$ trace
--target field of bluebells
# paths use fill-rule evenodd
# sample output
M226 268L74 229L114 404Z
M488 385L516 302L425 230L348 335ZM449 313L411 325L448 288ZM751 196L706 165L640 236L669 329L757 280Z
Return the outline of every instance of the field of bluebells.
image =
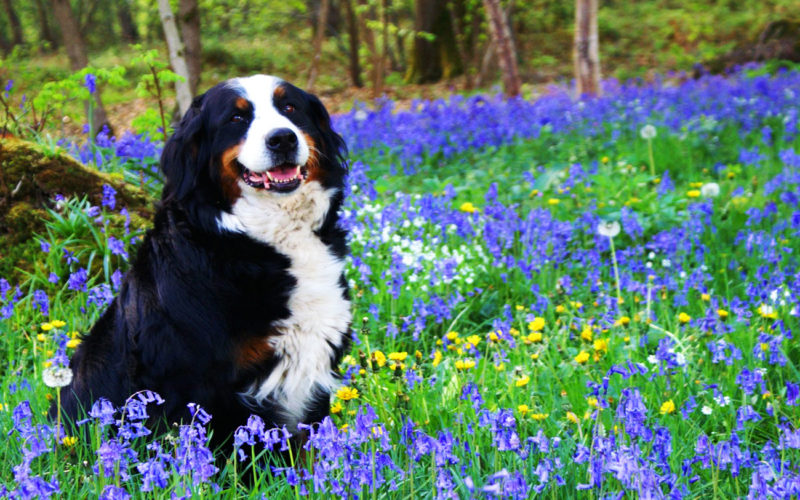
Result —
M353 348L341 367L343 383L332 403L332 417L311 430L304 461L256 457L257 443L284 445L288 434L254 419L235 434L236 451L225 463L205 446L210 415L194 406L195 419L162 436L151 436L141 423L162 398L148 391L133 395L123 409L98 401L74 437L44 416L59 386L70 378L66 359L112 297L140 239L142 228L108 222L128 215L108 187L101 207L76 199L61 199L48 221L35 271L19 284L0 280L0 353L4 358L2 383L0 497L188 498L201 496L403 498L733 498L786 498L800 496L800 349L797 345L800 235L800 72L765 73L756 69L725 77L624 84L606 82L604 97L578 101L556 86L535 102L484 96L415 103L409 111L395 111L390 101L335 117L335 128L347 139L351 154L348 200L342 219L352 235L348 272L354 303ZM62 142L62 146L87 164L136 177L144 171L151 192L158 192L157 157L161 144L141 135L101 139L91 145ZM255 485L239 479L248 468Z

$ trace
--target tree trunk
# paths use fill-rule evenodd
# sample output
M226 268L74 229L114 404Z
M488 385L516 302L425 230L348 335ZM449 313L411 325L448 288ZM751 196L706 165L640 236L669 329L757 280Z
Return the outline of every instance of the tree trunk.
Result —
M327 0L321 0L320 10L317 19L316 31L313 43L313 53L309 75L306 87L310 91L312 91L318 75L319 69L319 64L321 57L322 45L325 37L327 20L330 2Z
M117 16L120 27L122 41L128 44L138 43L139 39L139 35L137 27L133 19L130 0L117 0Z
M189 82L190 90L192 96L196 96L202 70L202 57L200 23L200 14L197 0L179 0L179 8L178 17L181 35L185 44L185 55L190 77Z
M353 6L353 0L342 0L346 11L347 22L349 43L349 69L351 81L354 86L359 88L363 87L363 82L361 78L361 69L358 49L359 47L359 32L358 25Z
M405 78L407 82L416 83L427 83L437 81L443 77L449 78L461 73L463 65L458 52L450 18L446 5L446 0L417 0L415 7L414 37L413 51L410 57L409 66ZM420 31L434 35L433 41L419 35Z
M23 32L20 20L13 5L11 0L3 0L4 7L6 12L11 29L12 35L12 41L14 45L22 45L24 42Z
M61 31L63 44L66 49L72 71L77 71L89 65L86 46L80 32L78 23L73 14L69 0L51 0L54 14ZM90 133L93 137L105 126L113 133L100 97L99 91L95 91L94 96L95 103L93 108Z
M495 46L499 66L501 70L505 95L510 97L519 95L521 86L517 65L517 55L507 17L501 7L499 0L482 0L487 14L489 30Z
M576 95L579 97L585 94L592 94L599 95L601 91L600 84L600 69L597 16L598 5L597 0L576 0L575 34L574 43L574 58L576 85Z
M181 115L185 114L191 105L192 95L190 87L190 76L188 66L185 57L185 49L176 25L169 1L170 0L158 0L159 11L168 48L171 65L176 74L183 77L184 81L179 81L175 82L176 92L176 98Z
M36 7L39 24L39 30L41 39L45 41L49 44L49 49L52 50L56 48L59 44L57 39L54 35L50 25L50 22L48 18L48 11L44 4L44 0L35 0Z

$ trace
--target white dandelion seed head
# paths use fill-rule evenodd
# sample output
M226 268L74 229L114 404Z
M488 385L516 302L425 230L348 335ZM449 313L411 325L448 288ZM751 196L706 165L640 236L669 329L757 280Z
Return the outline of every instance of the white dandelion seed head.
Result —
M657 131L655 127L651 124L647 124L640 129L640 136L646 140L650 140L656 137Z
M709 183L703 184L700 190L702 196L708 198L712 198L718 196L720 192L720 186L715 182L711 182Z
M618 221L601 221L598 225L597 230L600 235L612 238L616 236L620 233L621 227Z
M706 405L705 405L701 408L701 412L705 415L709 415L712 413L712 409L710 406Z
M73 373L70 368L62 366L52 366L45 369L42 374L42 379L46 386L54 388L64 387L70 384L73 378Z

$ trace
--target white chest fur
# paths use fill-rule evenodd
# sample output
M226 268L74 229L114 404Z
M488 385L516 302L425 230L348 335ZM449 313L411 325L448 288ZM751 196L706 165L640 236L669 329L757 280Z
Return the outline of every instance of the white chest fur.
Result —
M339 282L344 266L344 261L334 256L313 232L320 227L328 211L330 195L315 181L305 183L294 193L282 196L254 190L240 181L242 195L232 207L231 213L223 213L218 222L220 227L232 231L243 232L255 239L267 243L291 260L289 271L297 281L287 304L291 315L277 324L280 335L270 337L269 341L280 361L268 378L241 394L246 403L257 405L263 401L272 401L284 408L287 427L293 430L302 417L317 387L333 391L337 382L331 363L332 345L339 347L351 321L350 303L343 297Z

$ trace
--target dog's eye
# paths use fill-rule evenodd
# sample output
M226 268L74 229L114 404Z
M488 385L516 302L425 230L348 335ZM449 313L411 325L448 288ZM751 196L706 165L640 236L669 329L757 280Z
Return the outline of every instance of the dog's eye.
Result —
M295 110L295 106L291 104L285 104L282 109L285 113L290 114L294 112Z
M234 123L239 123L245 121L245 119L242 115L238 114L234 114L230 119L231 122Z

